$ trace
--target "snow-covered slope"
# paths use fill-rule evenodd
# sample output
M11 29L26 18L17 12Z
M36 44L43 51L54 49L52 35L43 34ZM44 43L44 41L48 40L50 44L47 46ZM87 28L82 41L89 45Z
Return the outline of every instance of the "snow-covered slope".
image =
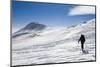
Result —
M30 33L30 32L35 33L40 31L46 28L46 26L45 25L34 22L32 22L28 24L24 27L18 31L13 33L12 37L14 38L17 37Z
M93 19L86 22L87 23L82 23L78 25L70 27L53 28L49 28L47 27L44 29L40 31L34 31L30 32L28 31L27 33L25 32L22 33L21 31L14 34L12 35L16 37L12 37L12 63L13 67L15 65L22 65L37 64L54 63L68 62L72 62L89 61L94 61L95 59L95 19ZM86 38L85 47L85 51L86 49L89 53L87 54L83 54L81 51L80 44L77 43L78 40L81 34L84 34ZM20 33L21 32L20 36L15 36L18 35Z

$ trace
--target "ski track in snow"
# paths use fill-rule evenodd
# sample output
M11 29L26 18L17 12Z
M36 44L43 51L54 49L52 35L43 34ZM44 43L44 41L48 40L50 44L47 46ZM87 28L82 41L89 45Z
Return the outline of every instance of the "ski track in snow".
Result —
M95 60L95 21L94 21L95 19L91 20L87 22L89 23L84 24L81 24L74 27L68 28L64 28L50 29L44 30L36 34L40 35L38 36L33 36L32 37L33 33L25 34L18 37L12 38L12 63L13 67L15 65L21 65L38 64L53 63L68 62L72 62L87 61L91 61ZM80 43L78 44L77 42L79 38L81 33L85 34L86 38L85 47L85 51L86 49L89 53L88 54L84 54L81 52Z

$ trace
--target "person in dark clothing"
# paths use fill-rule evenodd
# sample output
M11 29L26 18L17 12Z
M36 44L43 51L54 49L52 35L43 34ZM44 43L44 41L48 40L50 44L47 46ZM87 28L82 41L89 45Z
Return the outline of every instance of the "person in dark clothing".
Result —
M81 47L83 53L84 51L84 49L85 37L82 33L81 36L78 41L78 43L81 42Z

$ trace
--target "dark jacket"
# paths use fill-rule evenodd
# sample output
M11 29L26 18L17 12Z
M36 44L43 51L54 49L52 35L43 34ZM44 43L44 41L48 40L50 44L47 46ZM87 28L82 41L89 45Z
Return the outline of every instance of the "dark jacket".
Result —
M78 41L79 43L79 41L84 42L85 42L85 36L83 35L82 34Z

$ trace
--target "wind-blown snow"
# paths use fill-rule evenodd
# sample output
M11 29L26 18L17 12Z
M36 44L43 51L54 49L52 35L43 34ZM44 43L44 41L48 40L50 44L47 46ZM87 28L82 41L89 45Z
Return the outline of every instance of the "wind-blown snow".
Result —
M12 40L12 63L13 67L15 65L22 65L37 64L54 63L67 62L71 62L88 61L94 61L95 59L95 19L91 19L93 20L87 21L87 23L83 23L75 26L73 27L71 27L67 28L69 27L55 28L47 28L41 31L37 32L31 32L24 34L23 35L24 31L20 36L13 37ZM81 34L84 34L86 38L85 47L85 51L86 49L89 53L88 54L84 54L81 52L80 43L78 44L77 42ZM18 34L18 33L19 32L15 33Z

